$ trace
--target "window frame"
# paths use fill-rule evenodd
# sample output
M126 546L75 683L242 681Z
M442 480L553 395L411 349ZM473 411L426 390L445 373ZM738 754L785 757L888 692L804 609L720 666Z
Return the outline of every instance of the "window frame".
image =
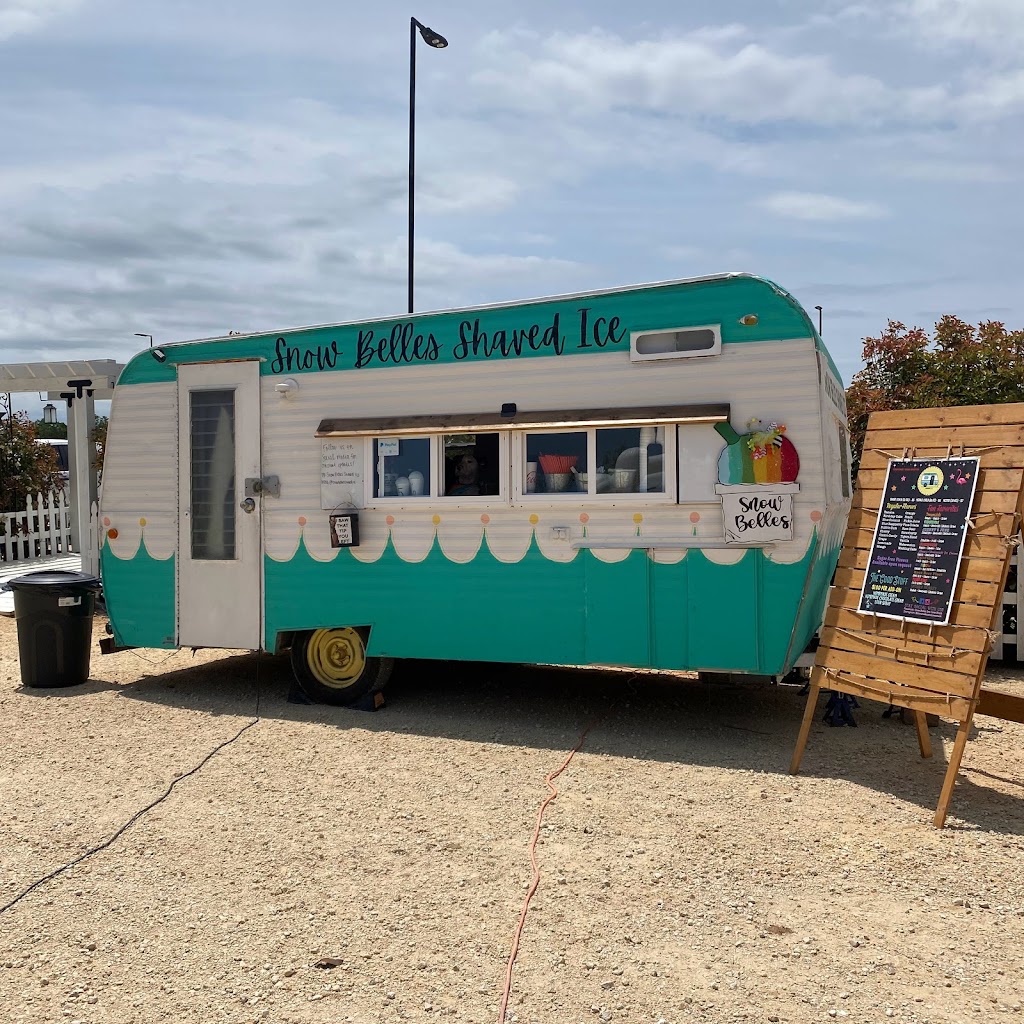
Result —
M507 428L503 430L481 430L474 433L493 433L498 435L498 493L490 495L448 495L443 493L445 470L444 437L468 431L446 430L433 434L407 433L397 430L384 434L366 436L364 440L364 464L367 468L364 483L364 507L369 509L378 508L423 508L425 504L439 503L449 507L455 505L471 508L508 507L510 503L509 485L511 471L510 432ZM430 443L429 463L431 475L430 486L422 496L403 495L379 496L374 495L374 479L376 472L375 444L378 440L393 437L404 439L427 439Z
M679 489L680 428L697 423L729 422L731 415L730 403L716 403L517 412L515 405L502 406L502 416L482 413L385 417L327 418L320 421L315 438L363 438L364 444L363 508L416 510L431 506L488 510L492 509L558 507L584 502L610 507L617 505L681 505ZM587 437L587 466L596 465L598 429L642 429L646 427L663 428L662 491L598 492L596 472L588 474L587 491L525 493L527 435L539 433L584 433ZM497 434L499 441L499 492L493 495L461 496L440 493L445 478L443 437L457 433ZM431 487L423 496L373 496L376 467L375 441L390 438L426 438L430 443Z
M678 504L676 455L679 422L633 424L626 421L615 424L614 429L639 429L651 425L665 427L662 458L663 489L659 491L626 491L598 492L596 468L590 471L591 466L596 467L597 431L608 427L589 427L567 426L563 428L539 429L518 428L512 431L519 436L514 443L514 457L512 461L512 505L535 507L547 503L558 506L568 503L586 501L610 506L617 503L670 505ZM551 434L556 433L586 433L588 476L587 491L545 492L525 493L527 438L528 434Z

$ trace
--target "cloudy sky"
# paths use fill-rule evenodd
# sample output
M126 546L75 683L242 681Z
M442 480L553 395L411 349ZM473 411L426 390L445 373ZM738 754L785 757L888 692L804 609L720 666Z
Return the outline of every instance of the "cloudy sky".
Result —
M0 0L0 362L90 357L128 358L146 332L159 342L403 313L405 308L409 23L411 13L450 39L444 51L417 50L417 308L425 310L737 270L768 276L824 312L824 333L846 382L860 365L861 339L894 319L929 327L944 312L1024 326L1024 59L1024 0L723 0L709 7L670 0L522 0L506 5L430 0L415 9L386 0L360 5L323 0Z

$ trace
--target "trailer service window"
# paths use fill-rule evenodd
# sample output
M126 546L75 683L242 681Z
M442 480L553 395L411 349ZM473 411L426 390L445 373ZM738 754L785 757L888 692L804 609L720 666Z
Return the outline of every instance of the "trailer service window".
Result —
M581 494L591 499L665 501L676 501L678 427L725 422L729 417L729 405L720 403L704 405L514 413L514 421L503 423L494 414L428 415L398 418L322 420L317 437L361 439L373 469L366 486L369 504L416 503L428 498L462 504L491 506L518 502L579 500Z

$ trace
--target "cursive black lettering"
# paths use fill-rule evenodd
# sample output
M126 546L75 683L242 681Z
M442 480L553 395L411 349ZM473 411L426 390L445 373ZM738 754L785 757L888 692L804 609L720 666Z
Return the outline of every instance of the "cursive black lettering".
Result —
M275 374L288 373L316 368L320 370L334 369L342 353L335 340L326 345L304 348L289 345L283 336L276 339L275 348L275 356L271 361L271 372Z

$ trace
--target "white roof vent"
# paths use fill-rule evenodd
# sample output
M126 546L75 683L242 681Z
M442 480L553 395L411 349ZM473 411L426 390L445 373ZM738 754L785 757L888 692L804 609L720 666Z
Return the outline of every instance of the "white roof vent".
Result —
M715 355L721 353L721 336L720 325L705 325L692 327L672 328L657 331L631 332L630 341L630 358L635 361Z

